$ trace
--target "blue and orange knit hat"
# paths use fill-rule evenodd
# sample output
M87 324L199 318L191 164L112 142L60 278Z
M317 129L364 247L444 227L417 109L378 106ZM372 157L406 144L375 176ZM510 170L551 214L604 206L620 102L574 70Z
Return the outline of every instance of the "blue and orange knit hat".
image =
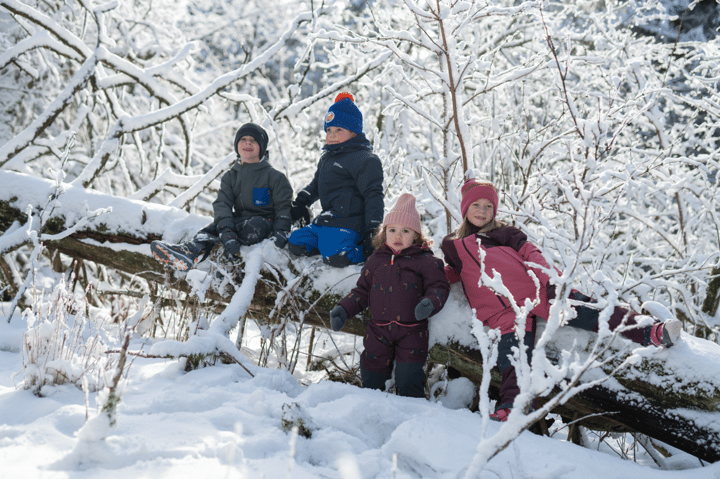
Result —
M329 109L324 119L324 129L326 132L329 127L338 127L343 128L357 134L363 134L363 118L362 114L354 102L353 96L347 92L342 92L335 97L335 102Z

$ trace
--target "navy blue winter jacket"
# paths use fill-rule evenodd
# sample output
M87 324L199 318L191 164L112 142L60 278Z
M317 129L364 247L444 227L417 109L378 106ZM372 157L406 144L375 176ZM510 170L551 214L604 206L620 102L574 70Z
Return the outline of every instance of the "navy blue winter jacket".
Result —
M383 174L381 161L372 151L372 146L364 135L359 135L338 145L326 145L320 160L313 181L299 192L296 199L297 203L308 206L320 199L322 211L312 222L317 225L352 229L362 235L369 231L373 231L382 223L384 211Z

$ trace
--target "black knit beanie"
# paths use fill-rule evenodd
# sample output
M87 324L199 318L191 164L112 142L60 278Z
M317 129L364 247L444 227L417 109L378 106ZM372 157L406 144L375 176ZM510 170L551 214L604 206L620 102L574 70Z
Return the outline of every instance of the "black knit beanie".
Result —
M260 126L254 123L246 123L239 128L235 136L234 145L234 150L237 155L237 146L240 140L244 136L251 136L258 142L260 149L260 160L264 158L267 149L268 141L268 136L265 130Z

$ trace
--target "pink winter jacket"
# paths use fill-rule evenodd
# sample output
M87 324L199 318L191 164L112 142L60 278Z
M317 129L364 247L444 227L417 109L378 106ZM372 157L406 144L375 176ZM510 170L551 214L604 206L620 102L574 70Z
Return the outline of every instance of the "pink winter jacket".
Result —
M540 302L530 313L544 318L548 316L549 306L547 294L548 277L540 268L528 266L529 262L547 267L547 263L538 249L531 243L527 241L527 236L520 230L511 226L503 226L490 232L472 234L462 239L455 239L453 234L445 237L441 246L447 266L446 275L450 283L461 281L470 306L475 309L477 318L487 326L494 329L499 329L503 335L514 331L515 315L508 298L498 295L488 287L479 285L481 271L480 256L479 252L481 247L485 252L485 272L490 278L494 278L494 271L500 273L504 284L510 292L518 305L522 306L526 298L534 299L537 293L535 284L527 271L532 270L538 278L540 285ZM526 321L526 330L532 330L532 321Z

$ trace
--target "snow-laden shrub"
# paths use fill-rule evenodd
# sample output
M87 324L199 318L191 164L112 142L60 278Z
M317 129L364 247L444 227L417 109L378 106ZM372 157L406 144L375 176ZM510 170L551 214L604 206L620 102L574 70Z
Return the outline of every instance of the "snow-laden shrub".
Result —
M33 390L35 394L39 394L43 386L71 383L82 388L83 376L86 376L86 385L92 390L97 390L101 385L102 372L111 368L110 359L105 355L106 347L102 340L100 326L87 317L87 304L85 294L72 292L63 277L49 296L44 296L37 288L33 288L33 306L22 313L29 327L24 335L22 348L23 356L23 388ZM71 277L70 284L74 282Z
M309 414L297 403L283 404L282 405L281 429L286 432L291 432L294 428L298 431L295 433L309 440L312 436L312 433L317 427Z

